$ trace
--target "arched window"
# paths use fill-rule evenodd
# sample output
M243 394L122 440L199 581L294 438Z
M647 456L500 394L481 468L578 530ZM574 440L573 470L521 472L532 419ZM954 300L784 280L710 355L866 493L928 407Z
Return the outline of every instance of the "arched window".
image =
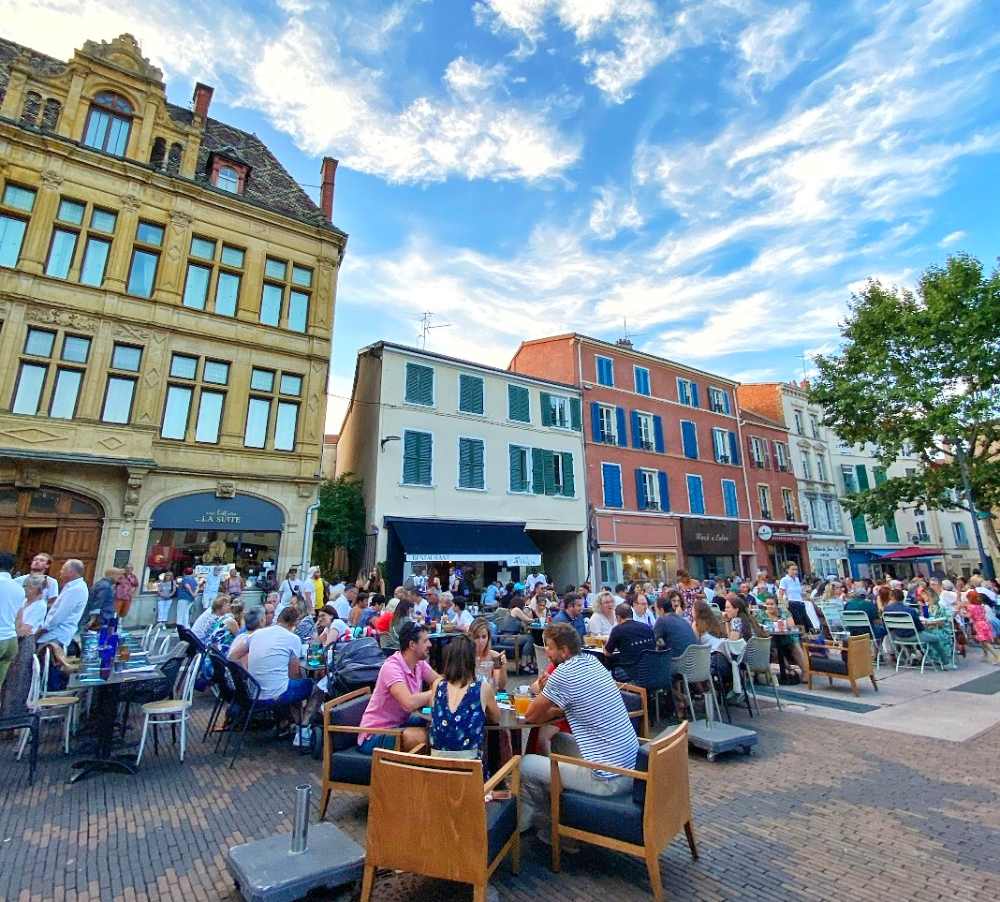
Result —
M178 175L180 170L183 152L183 145L177 142L171 144L168 156L167 165L166 169L169 174L174 175Z
M150 164L154 169L159 170L163 168L166 156L166 140L162 137L155 137L150 157Z
M41 130L55 132L61 110L61 106L58 100L53 98L45 99L41 122Z
M21 117L21 123L27 125L35 125L42 105L42 98L39 93L32 91L28 91L25 96Z
M124 156L128 143L131 128L133 111L130 103L120 95L109 92L102 92L96 95L91 105L84 133L83 144L119 157Z
M221 189L233 193L238 193L239 185L239 174L233 167L224 165L217 170L216 186Z

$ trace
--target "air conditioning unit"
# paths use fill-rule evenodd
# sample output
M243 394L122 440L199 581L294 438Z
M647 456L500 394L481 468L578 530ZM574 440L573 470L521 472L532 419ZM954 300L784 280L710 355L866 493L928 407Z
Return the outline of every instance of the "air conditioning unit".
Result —
M908 534L908 539L911 544L916 545L920 544L921 538L918 533Z

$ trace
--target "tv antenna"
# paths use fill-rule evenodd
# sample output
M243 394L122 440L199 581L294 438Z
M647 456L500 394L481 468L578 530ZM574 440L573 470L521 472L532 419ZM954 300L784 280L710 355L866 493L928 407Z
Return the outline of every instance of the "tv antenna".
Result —
M426 349L427 336L430 331L436 329L449 327L452 324L446 323L432 324L431 321L435 314L429 311L425 311L420 318L421 325L420 330L420 340L422 349Z

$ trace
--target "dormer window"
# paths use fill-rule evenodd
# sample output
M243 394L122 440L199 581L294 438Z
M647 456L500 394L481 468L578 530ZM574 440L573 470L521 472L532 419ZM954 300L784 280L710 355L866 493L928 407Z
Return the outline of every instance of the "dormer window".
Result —
M133 109L128 100L117 94L110 92L101 92L95 96L89 111L83 138L84 145L118 157L124 157L127 147L132 123Z
M211 159L209 174L211 184L221 190L235 194L240 194L244 193L246 182L250 169L246 164L216 153Z

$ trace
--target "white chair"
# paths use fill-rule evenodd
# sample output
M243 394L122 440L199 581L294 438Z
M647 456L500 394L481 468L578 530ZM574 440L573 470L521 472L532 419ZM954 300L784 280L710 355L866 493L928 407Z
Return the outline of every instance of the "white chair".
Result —
M535 660L538 674L541 675L545 673L550 662L544 646L534 645Z
M32 713L38 712L40 721L64 719L64 750L67 755L70 751L70 736L80 699L73 695L51 695L42 697L41 667L36 654L32 658L32 678L27 701L27 710ZM29 737L30 730L25 728L22 732L16 758L20 760Z
M843 611L841 614L841 619L844 629L850 631L854 629L863 629L868 632L871 638L873 646L875 658L876 670L880 668L882 651L880 643L877 639L872 625L867 613L864 611Z
M186 727L192 702L195 683L203 655L198 654L188 661L187 668L179 673L174 688L174 697L143 704L144 722L141 739L136 761L136 766L140 764L150 725L152 725L155 733L159 726L180 724L180 749L179 758L183 763L186 744ZM181 687L178 695L177 685Z
M896 656L896 673L902 663L905 666L915 666L919 659L921 673L923 673L927 662L927 646L923 643L910 615L906 613L883 612L883 622Z

